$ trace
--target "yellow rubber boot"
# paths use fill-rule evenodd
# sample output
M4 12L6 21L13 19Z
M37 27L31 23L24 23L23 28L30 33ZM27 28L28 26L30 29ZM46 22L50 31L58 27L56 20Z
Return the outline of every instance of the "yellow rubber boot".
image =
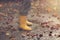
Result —
M26 16L20 16L19 19L20 27L21 29L29 31L32 30L28 25L27 27Z
M27 25L31 25L34 24L28 21L26 21L27 23Z

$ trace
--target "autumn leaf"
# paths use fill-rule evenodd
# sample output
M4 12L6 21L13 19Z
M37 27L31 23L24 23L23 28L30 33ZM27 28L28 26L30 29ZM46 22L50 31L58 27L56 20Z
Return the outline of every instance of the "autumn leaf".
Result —
M1 7L4 5L0 4L0 8Z

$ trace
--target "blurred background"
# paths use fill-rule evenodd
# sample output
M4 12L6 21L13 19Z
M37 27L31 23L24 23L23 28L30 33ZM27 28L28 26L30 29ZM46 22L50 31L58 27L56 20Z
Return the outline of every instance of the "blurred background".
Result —
M12 0L14 1L10 0L12 1L9 0L9 2L6 0L0 0L0 40L60 40L60 0L31 0L31 4L30 9L28 12L30 14L27 15L27 19L31 21L33 24L32 26L31 26L33 30L31 31L26 31L20 30L18 29L19 25L18 18L19 20L20 13L19 15L20 9L20 5L22 7L21 3L23 1L21 0ZM26 7L26 4L25 5Z

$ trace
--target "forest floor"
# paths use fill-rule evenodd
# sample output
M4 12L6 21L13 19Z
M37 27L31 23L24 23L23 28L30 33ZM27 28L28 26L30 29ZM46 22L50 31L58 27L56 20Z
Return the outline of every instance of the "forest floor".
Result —
M26 31L19 29L19 25L18 21L19 17L18 11L13 9L9 9L8 10L9 6L6 8L5 6L7 5L3 6L4 7L0 8L1 9L0 12L0 40L60 40L60 20L59 22L60 18L56 17L51 14L45 13L38 13L40 14L36 13L32 13L30 12L27 16L27 20L31 21L33 24L34 25L30 26L32 29L32 31ZM14 6L15 6L15 5L14 4ZM11 10L12 10L12 11L11 12Z

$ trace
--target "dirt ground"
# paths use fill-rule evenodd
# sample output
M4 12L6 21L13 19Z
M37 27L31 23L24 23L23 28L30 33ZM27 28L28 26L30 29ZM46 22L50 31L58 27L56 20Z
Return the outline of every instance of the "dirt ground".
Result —
M34 25L30 26L32 29L32 31L26 31L19 29L19 21L18 23L19 15L19 10L18 10L13 7L17 7L16 5L19 3L14 4L16 3L12 3L11 2L12 6L8 5L10 4L2 3L2 5L0 5L0 40L60 40L60 18L58 14L58 16L54 16L53 13L55 13L54 10L52 11L45 10L45 6L41 6L39 3L39 0L37 1L32 1L31 5L32 3L31 10L30 9L29 14L27 16L27 20L31 21L33 24ZM43 0L42 3L44 3L45 5L45 3ZM59 15L59 10L58 13ZM40 3L41 3L42 2L40 2ZM39 7L39 5L40 5L40 6ZM2 7L1 8L1 6L2 6ZM18 7L18 8L19 8L20 7ZM49 8L49 10L50 10L50 9Z

